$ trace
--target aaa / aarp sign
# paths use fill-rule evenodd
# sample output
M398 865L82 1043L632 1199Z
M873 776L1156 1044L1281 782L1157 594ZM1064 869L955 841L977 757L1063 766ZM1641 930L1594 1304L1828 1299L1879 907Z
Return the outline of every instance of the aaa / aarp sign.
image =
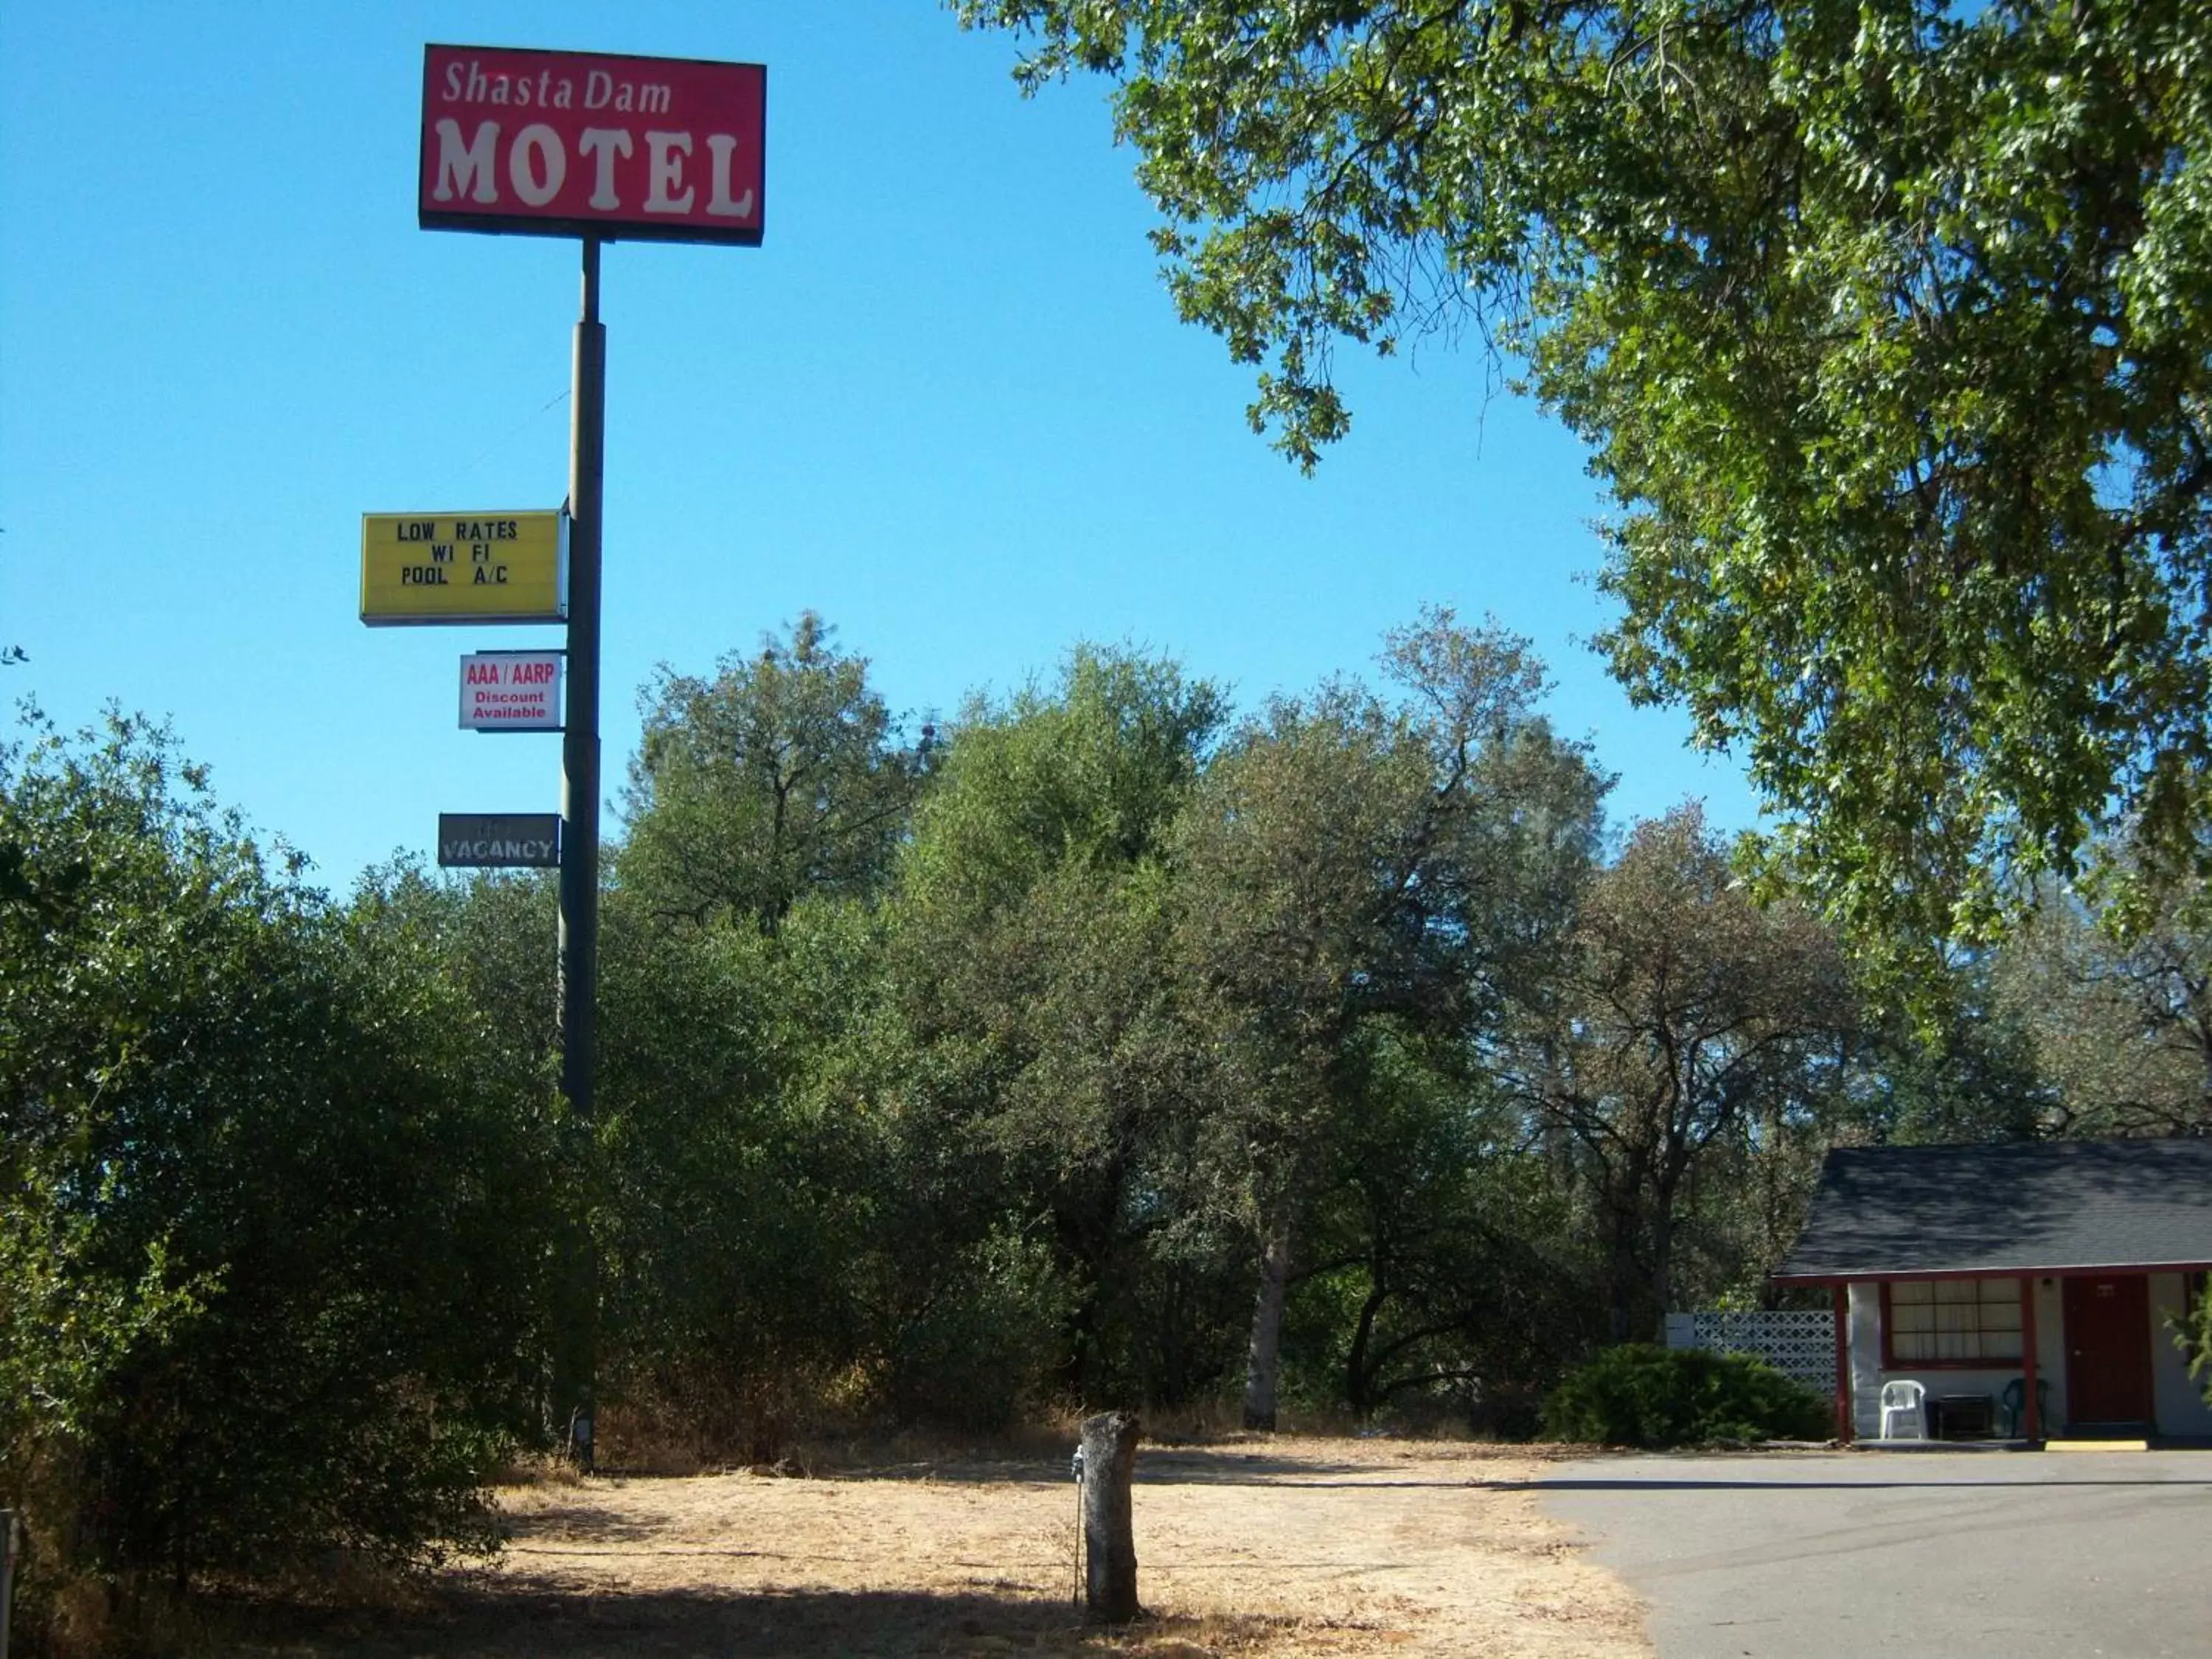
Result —
M560 679L564 654L557 651L497 651L472 653L461 657L459 724L462 729L490 732L556 732L563 729Z
M430 44L425 49L417 221L425 228L759 245L764 224L764 65Z
M559 623L566 617L567 514L558 510L364 514L362 524L361 616L370 625L483 623Z

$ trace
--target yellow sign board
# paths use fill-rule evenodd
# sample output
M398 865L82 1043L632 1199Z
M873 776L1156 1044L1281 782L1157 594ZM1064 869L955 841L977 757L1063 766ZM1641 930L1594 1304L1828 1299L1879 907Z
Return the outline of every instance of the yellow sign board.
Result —
M560 509L523 511L364 514L362 523L361 617L369 625L563 622L567 613L568 514Z

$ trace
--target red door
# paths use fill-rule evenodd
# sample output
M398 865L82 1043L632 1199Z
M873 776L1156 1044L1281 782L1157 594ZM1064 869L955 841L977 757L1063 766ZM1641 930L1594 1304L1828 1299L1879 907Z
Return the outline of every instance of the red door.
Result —
M2148 1424L2153 1417L2147 1278L2140 1274L2066 1278L2063 1304L2067 1361L2068 1416L2073 1425Z

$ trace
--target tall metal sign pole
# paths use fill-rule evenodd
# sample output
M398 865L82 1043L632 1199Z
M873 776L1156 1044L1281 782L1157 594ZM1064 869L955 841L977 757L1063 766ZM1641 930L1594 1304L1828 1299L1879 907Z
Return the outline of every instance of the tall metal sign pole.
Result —
M563 830L558 884L557 986L562 1088L569 1108L570 1146L577 1158L589 1158L595 1112L600 770L599 696L605 339L599 313L600 240L588 234L582 239L580 311L574 342L569 502L571 518L567 681L560 810ZM599 1260L586 1216L569 1216L564 1231L551 1390L551 1427L565 1436L568 1454L588 1469L594 1460Z
M564 829L559 886L558 965L563 1091L580 1121L592 1121L596 1042L596 998L599 890L600 612L605 337L599 313L600 240L588 235L582 240L581 307L574 337L569 496L571 518L568 672L561 809Z
M580 1150L588 1156L594 1109L600 785L599 694L605 338L599 308L601 246L614 239L760 245L764 221L765 69L758 64L435 45L425 47L417 221L425 228L581 238L581 307L574 339L569 496L567 691L562 774L558 955L562 1079ZM596 1262L583 1217L571 1217L553 1359L551 1415L581 1461L590 1462L598 1297Z

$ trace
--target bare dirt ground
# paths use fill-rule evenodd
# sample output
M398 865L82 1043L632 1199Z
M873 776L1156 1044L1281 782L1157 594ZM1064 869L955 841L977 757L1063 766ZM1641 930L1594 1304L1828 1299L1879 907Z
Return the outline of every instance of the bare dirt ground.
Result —
M291 1659L583 1659L585 1656L1133 1654L1160 1659L1226 1656L1487 1655L1502 1659L1595 1659L1650 1654L1640 1605L1621 1583L1582 1558L1565 1528L1541 1516L1524 1483L1541 1465L1528 1453L1425 1442L1278 1439L1201 1449L1148 1448L1139 1455L1133 1510L1146 1620L1117 1632L1085 1627L1076 1609L1076 1494L1064 1462L951 1461L796 1477L738 1473L677 1479L611 1477L503 1489L512 1541L495 1564L448 1571L413 1608L344 1615L250 1650Z

